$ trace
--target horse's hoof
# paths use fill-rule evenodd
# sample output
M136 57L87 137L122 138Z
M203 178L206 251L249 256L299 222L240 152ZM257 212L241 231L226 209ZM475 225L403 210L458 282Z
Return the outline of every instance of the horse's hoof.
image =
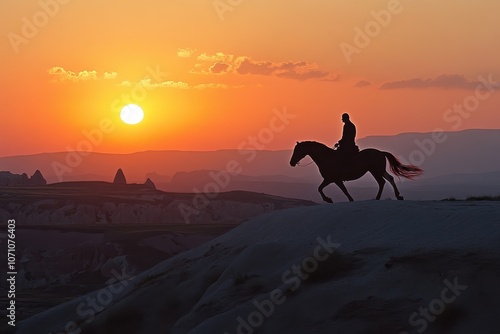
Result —
M397 199L400 200L404 200L404 197L402 196L397 196Z
M332 199L331 198L327 198L323 200L328 203L333 203Z

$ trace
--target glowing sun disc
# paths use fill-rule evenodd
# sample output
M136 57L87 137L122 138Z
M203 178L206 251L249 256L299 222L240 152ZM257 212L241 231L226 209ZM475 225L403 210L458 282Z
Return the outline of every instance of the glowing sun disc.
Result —
M128 104L122 108L120 113L120 117L123 122L127 124L137 124L142 121L143 117L144 117L144 113L141 107L137 105L133 104Z

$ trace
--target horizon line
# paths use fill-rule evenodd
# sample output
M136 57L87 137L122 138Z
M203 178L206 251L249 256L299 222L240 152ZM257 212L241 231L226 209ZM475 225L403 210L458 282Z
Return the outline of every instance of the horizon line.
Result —
M156 149L137 151L122 153L89 151L79 151L75 150L70 152L81 152L97 154L120 155L130 155L139 153L156 152L180 152L193 153L210 152L229 151L240 150L237 148L219 148L221 149L197 150L166 149ZM370 135L357 139L357 141L369 138L378 137L394 137L402 135L429 134L435 133L438 131L420 132L414 131L416 132L404 132L392 135ZM67 153L70 151L55 151L51 152L47 152L29 153L24 154L12 155L0 156L0 159L9 158L19 157L23 157L47 154L54 154ZM471 128L467 129L453 131L441 131L444 133L457 133L471 131L488 131L495 130L500 131L500 128ZM259 151L263 152L266 151L271 152L288 151L292 151L294 148L289 148L285 149L255 149L255 151ZM245 149L241 151L248 151L248 149Z

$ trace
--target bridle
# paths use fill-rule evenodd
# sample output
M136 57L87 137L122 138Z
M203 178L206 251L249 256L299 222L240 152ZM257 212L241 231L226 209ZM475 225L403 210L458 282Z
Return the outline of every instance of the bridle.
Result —
M296 165L301 167L305 167L310 165L315 162L313 161L310 162L304 165L301 165L300 162L297 162Z

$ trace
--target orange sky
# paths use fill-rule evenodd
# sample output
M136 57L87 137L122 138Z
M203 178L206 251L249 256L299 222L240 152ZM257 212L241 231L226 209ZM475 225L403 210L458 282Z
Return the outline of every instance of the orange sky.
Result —
M85 131L96 134L102 122L109 122L110 127L91 147L92 151L120 153L160 149L205 150L236 148L253 136L266 139L259 146L268 149L292 148L296 140L316 140L332 144L341 136L341 113L348 111L358 128L358 136L434 131L437 127L449 131L473 128L500 128L500 88L481 85L480 76L495 83L500 81L500 38L500 1L444 0L395 1L322 1L218 0L155 0L133 1L67 0L26 0L0 2L1 28L2 75L0 79L2 115L0 156L84 149ZM136 125L126 125L119 119L119 109L128 101L140 105L145 111L144 121ZM283 127L274 120L276 110L285 111L292 116ZM271 138L265 136L272 122L276 131ZM463 112L449 109L465 104Z

